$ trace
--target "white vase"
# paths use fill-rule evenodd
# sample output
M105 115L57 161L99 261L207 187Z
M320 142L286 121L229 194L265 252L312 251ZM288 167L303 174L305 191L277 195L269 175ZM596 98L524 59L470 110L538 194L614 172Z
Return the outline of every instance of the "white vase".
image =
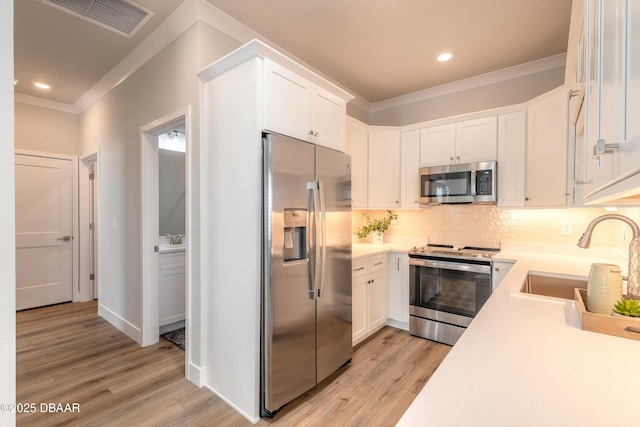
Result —
M374 232L372 238L372 243L377 244L383 244L383 233L379 232Z
M587 309L591 312L602 314L610 314L615 303L622 298L622 283L620 267L616 265L611 264L593 263L591 267L588 279L587 296Z

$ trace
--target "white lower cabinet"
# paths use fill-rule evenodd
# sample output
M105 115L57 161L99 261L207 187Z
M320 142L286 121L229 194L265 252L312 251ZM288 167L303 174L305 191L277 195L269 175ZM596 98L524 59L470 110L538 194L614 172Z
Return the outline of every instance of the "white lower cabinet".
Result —
M185 252L181 252L159 253L159 326L164 326L173 323L185 320Z
M389 268L389 319L387 323L392 326L407 330L409 327L409 273L408 254L405 252L393 252L388 256L390 257Z
M352 322L353 346L386 324L387 317L387 253L357 258L352 264Z

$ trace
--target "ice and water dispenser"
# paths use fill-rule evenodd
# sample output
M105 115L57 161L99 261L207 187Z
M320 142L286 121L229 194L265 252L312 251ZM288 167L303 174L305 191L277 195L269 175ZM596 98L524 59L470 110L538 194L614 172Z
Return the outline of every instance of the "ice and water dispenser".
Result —
M293 208L286 208L283 212L284 244L283 253L284 262L290 262L303 260L307 260L307 209Z

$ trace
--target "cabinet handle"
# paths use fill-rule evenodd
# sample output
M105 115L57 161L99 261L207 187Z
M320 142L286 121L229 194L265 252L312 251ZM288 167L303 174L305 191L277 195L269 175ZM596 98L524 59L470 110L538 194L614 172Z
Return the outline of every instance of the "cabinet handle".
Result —
M382 260L381 262L374 263L374 265L377 265L375 266L383 264Z
M400 271L400 258L397 258L397 271Z
M569 89L569 99L573 98L574 97L579 95L580 94L580 90L575 89L571 89L570 91Z
M500 268L499 267L495 267L494 270L494 271L499 272L500 270Z
M456 159L459 160L460 160L460 156L456 156Z
M604 139L598 139L595 146L594 147L594 155L608 154L612 153L620 148L621 144L607 144Z
M309 130L308 134L311 136L315 135L314 134L313 130Z
M450 157L450 161L453 161L454 159L454 157Z
M356 271L360 271L364 270L364 267L361 267L353 270L354 272Z

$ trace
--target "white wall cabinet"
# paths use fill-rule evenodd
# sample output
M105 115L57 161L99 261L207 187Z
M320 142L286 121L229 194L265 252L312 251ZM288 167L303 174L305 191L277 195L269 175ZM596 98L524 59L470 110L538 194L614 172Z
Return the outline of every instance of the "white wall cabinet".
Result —
M637 118L640 113L640 13L640 7L636 2L624 0L588 0L586 10L586 37L588 41L587 70L588 85L586 99L587 107L585 149L588 158L575 158L575 162L586 162L587 178L592 181L591 190L584 197L583 201L588 204L601 203L622 199L636 203L640 195L640 125Z
M387 253L358 258L352 262L352 324L353 346L385 325L387 318L388 290L387 281Z
M419 208L419 200L420 184L419 179L420 157L420 130L413 130L415 131L402 132L400 136L400 154L401 158L400 173L400 208Z
M346 151L344 136L346 108L346 104L344 100L321 88L289 69L269 59L264 60L264 77L265 89L264 128L270 130L341 151Z
M526 111L498 115L498 138L497 151L498 173L498 196L497 205L503 207L521 207L525 205L526 152Z
M567 205L569 194L567 190L568 114L568 93L565 88L561 87L537 98L529 105L527 121L527 160L526 205L533 207L563 207Z
M388 323L392 326L407 330L409 326L409 258L407 252L392 252L389 256L389 318Z
M497 120L496 116L480 118L427 128L421 130L420 141L420 167L436 166L459 163L467 163L480 161L495 160L497 152Z
M347 152L351 157L351 187L352 209L363 209L368 207L368 201L367 197L368 187L368 131L367 126L361 123L351 119L347 119L346 129Z
M400 207L400 134L398 130L394 129L387 130L370 130L368 142L368 207L376 209L391 209Z
M159 253L159 326L164 326L173 323L185 320L185 313L186 309L185 302L185 254L183 250L182 252Z

